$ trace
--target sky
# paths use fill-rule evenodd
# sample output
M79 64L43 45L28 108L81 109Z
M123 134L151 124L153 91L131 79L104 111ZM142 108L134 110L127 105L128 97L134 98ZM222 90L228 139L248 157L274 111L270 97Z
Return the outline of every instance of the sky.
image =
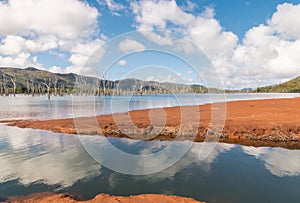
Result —
M110 79L118 79L128 77L138 77L142 79L172 82L178 82L178 78L187 83L205 84L232 89L270 85L286 81L300 75L300 0L186 0L142 0L138 1L120 0L11 0L0 0L0 67L14 67L23 68L31 66L59 73L89 73L85 69L87 63L96 52L98 65L105 64L106 76ZM197 60L210 61L210 65L200 61L197 65ZM197 50L193 51L190 46L197 46ZM111 64L101 61L109 61L115 59ZM149 52L152 47L156 49Z

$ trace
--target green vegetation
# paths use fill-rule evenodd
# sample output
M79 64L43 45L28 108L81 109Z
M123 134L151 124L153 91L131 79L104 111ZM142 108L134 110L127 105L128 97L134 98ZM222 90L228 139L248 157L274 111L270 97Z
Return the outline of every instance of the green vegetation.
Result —
M257 88L257 92L266 92L275 93L273 92L280 93L299 93L300 91L300 76L296 78L281 84L276 85L272 86L262 87Z

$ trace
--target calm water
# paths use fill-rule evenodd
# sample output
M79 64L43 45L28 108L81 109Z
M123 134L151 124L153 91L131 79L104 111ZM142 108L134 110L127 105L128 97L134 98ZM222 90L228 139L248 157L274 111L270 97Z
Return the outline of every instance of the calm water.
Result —
M89 108L94 107L92 114L94 115L107 114L121 112L125 112L131 110L161 107L165 107L201 104L216 102L240 100L276 98L287 98L300 97L300 94L280 94L276 93L272 94L263 94L265 93L254 94L248 93L250 94L225 94L227 95L218 94L176 95L157 95L131 96L109 97L96 97L92 96L82 97L71 96L61 97L52 97L50 103L45 97L17 96L16 98L12 97L0 97L0 120L13 119L44 119L67 118L73 117L73 109L79 109L83 112L86 107L87 112L91 112Z
M171 154L177 154L184 146L190 149L180 160L161 171L148 175L126 175L106 168L106 160L117 160L117 166L132 167L132 171L137 170L134 164L138 165L140 163L129 163L110 151L110 145L129 154L140 156L161 152L169 146L170 142L155 141L151 142L134 141L126 139L109 138L90 136L76 136L29 129L22 129L0 125L0 196L22 195L37 192L49 191L58 192L74 192L82 195L87 198L91 198L100 193L108 193L114 195L130 195L146 193L155 193L185 196L208 202L234 203L261 202L279 202L300 203L300 150L292 150L265 147L259 148L217 143L198 143L184 142L176 143L170 148ZM180 95L180 99L167 95L154 96L110 98L94 102L94 96L83 99L73 99L73 107L80 108L87 108L95 103L95 110L96 114L125 111L129 109L136 109L178 105L179 100L180 104L189 105L223 100L218 94L211 99L204 95L199 95L196 99L186 95ZM72 97L54 98L50 103L44 98L18 97L16 98L0 98L1 114L1 119L11 118L15 119L28 117L38 119L72 117ZM238 95L226 95L227 100L279 97L287 97L300 96L296 94L240 94ZM141 163L144 168L150 167L163 168L165 162L171 158L166 154L165 158L154 158L146 162ZM93 150L101 164L94 160L86 150L86 146L90 147L88 151ZM208 156L201 159L201 155L207 152Z

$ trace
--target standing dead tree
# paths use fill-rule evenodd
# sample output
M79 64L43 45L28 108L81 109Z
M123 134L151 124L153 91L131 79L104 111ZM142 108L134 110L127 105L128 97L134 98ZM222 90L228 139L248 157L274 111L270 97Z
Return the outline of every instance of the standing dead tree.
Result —
M54 88L54 95L57 96L57 90L58 86L57 88L58 82L58 80L56 76L54 79L54 84L53 82Z
M27 79L27 90L28 96L30 92L31 92L31 93L34 98L35 94L35 85L36 81L35 80L35 75L33 74L31 74L27 77L30 79Z
M1 79L1 95L5 94L3 95L8 96L9 96L9 92L7 78L5 74L3 72Z
M0 77L0 96L3 96L4 92L3 85L3 79L1 74Z
M95 96L100 96L101 92L100 90L101 86L100 88L100 82L99 78L96 78L95 87Z
M16 94L16 77L14 76L10 78L13 85L13 95L15 98Z
M44 80L43 84L46 86L47 90L47 96L49 101L51 96L51 90L50 92L51 88L51 78L48 78L48 81L45 77Z

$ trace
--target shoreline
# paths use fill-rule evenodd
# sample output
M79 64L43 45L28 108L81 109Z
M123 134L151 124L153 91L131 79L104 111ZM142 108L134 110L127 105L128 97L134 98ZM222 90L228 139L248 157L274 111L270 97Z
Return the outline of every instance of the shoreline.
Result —
M35 193L27 195L21 196L12 196L5 198L0 197L0 202L21 203L36 203L34 202L47 203L52 202L63 203L67 202L68 203L94 203L98 202L109 203L118 203L116 202L125 203L135 202L138 203L150 203L154 202L161 203L205 203L196 200L192 198L160 194L145 194L126 196L115 196L107 194L99 194L92 199L88 200L85 200L76 194L74 195L68 193L58 194L53 193L49 192L43 192L41 193Z
M189 140L199 142L209 139L227 143L259 147L259 146L280 147L291 149L300 149L300 98L282 98L278 99L248 100L232 101L224 103L207 104L195 106L170 107L140 110L135 110L124 113L96 116L97 120L92 118L76 118L75 120L77 131L75 127L73 118L52 120L12 120L0 121L10 126L16 126L22 128L28 128L44 130L48 130L57 133L96 135L100 135L108 137L124 137L146 141L157 140L179 141L184 140ZM185 133L181 133L181 119L188 119L188 124L182 127L189 129ZM134 131L128 120L129 116L136 128ZM212 126L221 130L215 134L211 126ZM149 116L152 112L156 112L153 117L151 122ZM215 116L214 124L212 122L212 115ZM165 126L159 126L160 124L165 122ZM120 126L123 130L118 130ZM164 121L163 115L166 116ZM214 110L212 114L212 107ZM197 117L196 119L190 119Z

